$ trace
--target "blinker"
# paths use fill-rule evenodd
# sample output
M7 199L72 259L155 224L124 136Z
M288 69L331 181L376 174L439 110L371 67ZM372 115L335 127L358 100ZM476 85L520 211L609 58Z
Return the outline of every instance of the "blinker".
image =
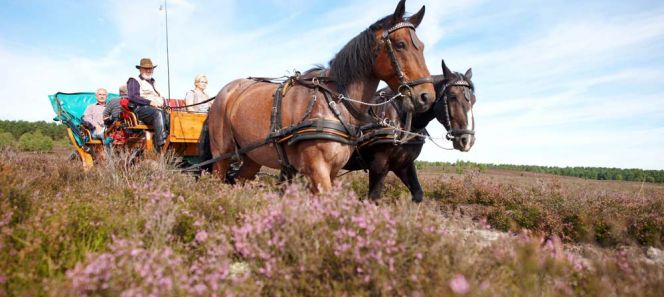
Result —
M409 30L410 32L411 40L414 47L419 50L421 46L421 42L420 41L415 33L415 30Z
M464 95L465 99L469 102L471 101L471 89L469 88L464 88Z

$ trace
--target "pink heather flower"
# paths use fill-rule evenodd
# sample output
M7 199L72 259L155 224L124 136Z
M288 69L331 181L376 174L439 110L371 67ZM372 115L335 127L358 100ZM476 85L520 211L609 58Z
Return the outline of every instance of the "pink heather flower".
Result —
M459 274L453 278L449 283L451 290L455 293L460 295L464 295L470 291L470 286L466 279L462 274Z
M3 275L0 275L0 284L3 284L7 282L7 277Z
M201 242L205 241L208 237L208 236L207 232L202 230L203 231L200 231L195 235L195 239L197 242Z
M193 291L195 293L199 295L200 295L204 294L207 290L207 287L203 284L198 284L194 286Z

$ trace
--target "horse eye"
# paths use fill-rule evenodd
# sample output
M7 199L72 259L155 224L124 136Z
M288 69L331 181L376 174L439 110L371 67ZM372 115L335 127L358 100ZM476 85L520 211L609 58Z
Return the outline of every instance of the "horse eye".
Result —
M400 41L396 43L396 48L399 49L405 49L406 47L406 43L404 41Z

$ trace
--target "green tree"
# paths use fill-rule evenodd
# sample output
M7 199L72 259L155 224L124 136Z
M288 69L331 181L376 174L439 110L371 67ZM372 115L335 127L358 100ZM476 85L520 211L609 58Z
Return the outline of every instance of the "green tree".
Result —
M16 141L14 137L11 133L0 130L0 149L4 149L5 148L14 146Z
M41 131L37 129L37 131L30 133L26 133L22 135L19 139L19 149L23 151L42 152L48 151L52 150L53 145L53 141L50 137L43 135Z

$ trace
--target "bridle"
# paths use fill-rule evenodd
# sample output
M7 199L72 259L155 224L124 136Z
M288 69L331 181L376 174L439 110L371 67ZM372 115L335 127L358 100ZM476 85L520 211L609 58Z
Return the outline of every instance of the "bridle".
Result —
M407 95L412 98L414 93L412 87L422 84L429 83L433 84L433 80L431 76L409 81L407 81L405 75L402 70L398 61L392 44L389 38L389 34L393 32L403 28L407 28L411 29L415 32L415 27L412 23L408 22L399 22L390 28L383 31L381 39L385 43L390 60L392 64L399 79L400 84L396 91L403 96ZM418 42L414 39L413 42L415 44ZM411 34L411 39L414 38Z
M472 112L471 93L475 93L471 86L471 84L462 77L461 79L457 79L444 85L442 89L442 97L439 99L442 100L443 107L445 114L445 121L444 125L447 130L446 139L451 140L464 135L474 135L475 133L474 128L473 130L465 129L454 129L451 124L450 113L448 101L448 96L446 92L447 88L454 86L459 86L464 88L464 98L468 103ZM471 121L473 119L467 119L467 121Z

